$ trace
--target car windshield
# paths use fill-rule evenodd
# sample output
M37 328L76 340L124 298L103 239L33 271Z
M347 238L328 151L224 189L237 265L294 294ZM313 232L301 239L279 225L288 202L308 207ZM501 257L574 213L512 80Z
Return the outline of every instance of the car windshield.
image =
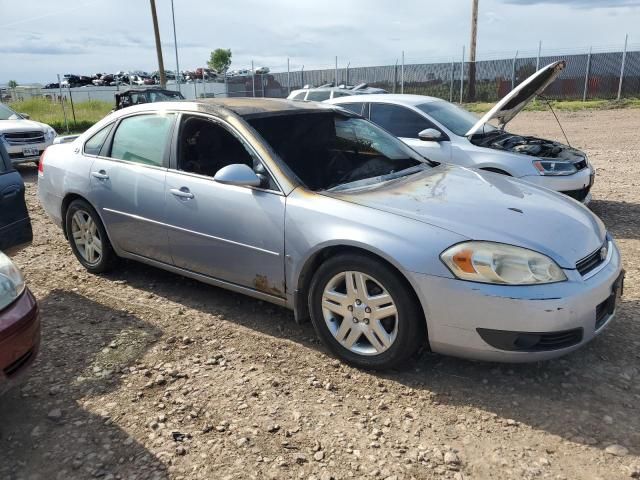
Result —
M0 120L14 120L21 119L22 117L11 109L7 107L4 105L0 104Z
M472 113L446 101L434 101L418 105L417 108L423 111L456 135L463 136L476 124L479 119ZM486 133L497 130L495 126L485 123L484 127L479 131Z
M393 136L366 120L333 111L325 112L301 113L263 117L247 118L248 123L252 125L272 147L281 158L306 186L312 190L342 189L374 184L419 171L430 166L429 162Z

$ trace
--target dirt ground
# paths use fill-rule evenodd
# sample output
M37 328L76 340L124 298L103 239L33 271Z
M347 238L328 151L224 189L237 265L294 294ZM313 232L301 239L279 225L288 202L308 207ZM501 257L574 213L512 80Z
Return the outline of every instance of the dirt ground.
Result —
M571 143L586 150L598 170L592 207L619 241L627 271L625 295L616 319L602 335L580 351L558 360L522 366L472 362L426 353L403 370L377 374L353 369L331 357L315 338L311 325L296 325L289 311L139 264L125 261L116 272L103 276L88 275L76 261L61 232L46 218L36 199L36 168L22 167L35 234L33 245L15 257L41 305L43 325L42 352L27 380L0 399L0 479L222 479L293 478L323 480L349 478L394 479L501 479L505 478L602 479L640 478L640 261L640 119L640 110L611 110L560 114ZM532 112L518 116L510 130L563 139L550 113Z

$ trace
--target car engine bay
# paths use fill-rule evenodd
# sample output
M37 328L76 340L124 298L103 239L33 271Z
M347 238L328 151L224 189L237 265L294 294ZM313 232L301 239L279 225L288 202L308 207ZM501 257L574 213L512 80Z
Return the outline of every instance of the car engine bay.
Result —
M502 132L502 133L491 135L482 135L474 136L471 141L476 145L484 147L507 151L547 159L553 159L572 162L579 162L586 159L585 154L579 150L561 143L529 136L523 136Z

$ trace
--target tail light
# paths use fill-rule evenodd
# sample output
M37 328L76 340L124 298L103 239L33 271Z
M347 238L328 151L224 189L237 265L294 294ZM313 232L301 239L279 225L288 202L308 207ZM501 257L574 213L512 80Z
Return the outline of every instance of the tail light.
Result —
M43 176L44 172L44 162L46 151L46 149L45 149L40 156L38 164L38 176L41 177Z

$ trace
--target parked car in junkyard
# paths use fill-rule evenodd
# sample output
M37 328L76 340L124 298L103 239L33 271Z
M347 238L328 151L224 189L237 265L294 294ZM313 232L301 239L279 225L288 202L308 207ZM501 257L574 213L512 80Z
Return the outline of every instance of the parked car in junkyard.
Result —
M132 259L290 308L299 322L310 316L319 337L340 359L365 368L387 368L399 364L426 344L435 352L485 360L515 362L548 359L570 352L590 341L612 321L624 278L618 248L600 220L583 205L547 189L503 175L431 162L378 126L346 110L327 104L270 99L229 98L141 105L110 114L72 143L51 146L42 158L38 184L40 203L54 222L62 228L78 261L90 272L101 273L113 267L118 257Z
M294 100L319 101L323 101L336 98L370 94L384 94L388 93L385 89L370 87L365 83L353 86L347 86L343 85L335 86L332 84L328 84L317 87L306 86L301 89L294 90L288 95L287 99Z
M37 163L41 154L47 146L51 145L56 135L55 130L48 125L28 119L26 115L15 112L10 108L4 104L0 104L0 143L4 143L12 163L17 164L29 162L33 162Z
M36 358L40 343L40 322L37 301L25 284L24 279L20 271L4 253L0 252L0 394L5 393L21 377Z
M171 101L184 100L184 96L180 92L176 91L159 88L140 88L138 89L131 89L116 93L115 95L115 110L117 110L131 106L145 103L149 103Z
M25 285L22 275L6 254L14 253L32 241L32 231L24 196L24 185L20 174L13 168L3 144L0 143L0 394L7 390L36 358L40 339L40 327L37 302Z
M391 95L336 99L329 102L363 115L395 135L418 152L435 161L448 162L467 167L472 167L516 177L565 194L586 204L591 200L590 192L595 176L595 172L584 152L556 141L509 133L503 129L536 95L540 95L565 67L565 61L557 61L539 70L502 99L486 114L480 119L457 105L437 98L417 95ZM492 126L489 122L497 119L499 128Z
M25 187L20 173L14 168L4 143L0 142L0 251L10 254L30 243L32 239L32 228L25 200Z

